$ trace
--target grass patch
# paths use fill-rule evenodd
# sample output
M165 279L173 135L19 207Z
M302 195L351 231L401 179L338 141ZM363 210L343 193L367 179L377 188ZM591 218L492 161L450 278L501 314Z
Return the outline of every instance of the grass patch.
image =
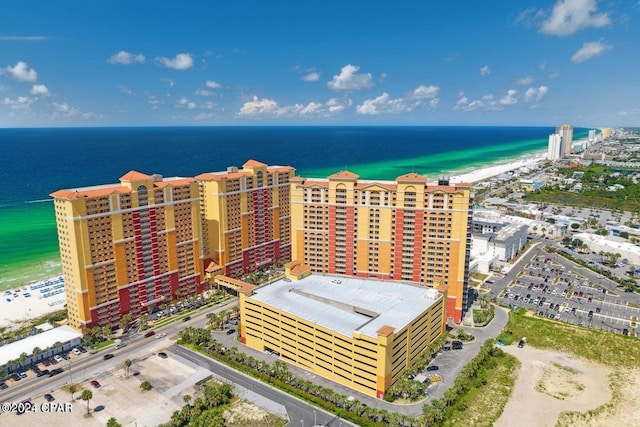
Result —
M630 362L640 360L640 341L631 337L596 330L584 327L577 326L524 315L511 312L509 320L503 332L499 335L498 339L502 339L508 345L518 341L521 337L526 336L528 344L536 348L568 353L579 358L583 358L610 366L619 367L628 366Z
M100 350L106 347L113 345L115 341L113 340L107 340L103 342L96 343L93 347L96 350Z
M520 366L520 362L513 356L503 352L503 355L494 358L495 363L491 363L484 371L483 375L486 379L482 387L473 389L461 399L460 403L450 411L444 426L451 427L464 425L483 426L492 426L501 415L505 406L511 395Z

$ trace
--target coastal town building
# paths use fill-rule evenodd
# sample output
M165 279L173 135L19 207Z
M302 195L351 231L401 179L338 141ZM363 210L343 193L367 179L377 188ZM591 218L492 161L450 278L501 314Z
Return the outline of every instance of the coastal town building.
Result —
M373 278L359 278L340 275L322 275L310 274L311 268L294 261L287 265L287 278L258 288L249 286L240 291L240 340L248 346L259 351L277 355L284 361L373 397L383 399L387 390L402 377L404 372L428 346L445 332L445 294L435 289Z
M547 160L552 161L557 161L562 158L561 149L562 138L559 134L555 133L549 136L548 148L547 153Z
M477 269L480 273L488 273L496 265L498 261L507 262L517 256L524 248L527 242L528 226L523 224L507 222L500 212L482 209L474 212L472 223L472 238L471 255L475 262Z
M468 305L468 272L471 235L470 225L472 206L471 185L465 183L451 184L445 178L436 183L427 183L426 177L413 173L401 176L394 181L380 181L360 180L357 175L347 171L342 171L323 179L291 178L291 225L292 259L309 266L313 273L350 276L412 282L419 285L437 288L443 285L448 287L447 316L459 324Z
M203 276L200 243L200 202L198 182L192 178L168 178L131 171L120 178L120 183L60 190L53 193L63 276L65 285L69 326L79 330L110 324L117 325L124 315L131 314L134 319L148 313L152 308L177 298L202 291Z
M556 127L556 132L561 138L561 150L560 150L562 158L568 158L573 152L572 148L573 140L573 126L569 124L564 124Z
M9 373L26 366L37 363L42 360L61 353L70 351L72 348L81 344L82 334L69 326L64 325L55 328L51 327L22 339L3 345L0 354L0 370Z
M202 235L203 255L207 262L207 272L218 270L223 274L233 277L240 277L253 269L267 266L279 260L290 260L291 254L290 231L290 180L294 175L295 169L288 166L271 166L249 159L240 171L237 167L229 167L226 171L207 173L196 176L200 189L202 217Z

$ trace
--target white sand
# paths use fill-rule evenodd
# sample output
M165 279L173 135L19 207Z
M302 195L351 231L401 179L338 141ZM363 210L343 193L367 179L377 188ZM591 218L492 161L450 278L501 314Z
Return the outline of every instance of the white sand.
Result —
M535 349L527 345L523 348L512 346L502 347L504 351L517 357L522 365L512 395L501 416L495 424L496 427L508 427L512 426L527 427L555 426L560 414L565 411L585 412L596 408L608 402L612 397L608 385L608 377L612 370L606 366L573 358L565 354Z
M483 168L467 173L451 177L449 181L452 183L474 183L485 180L512 171L543 161L544 157L539 153L528 158L516 160L508 163L491 166Z
M65 307L66 297L63 286L57 289L63 291L61 292L44 298L44 294L54 291L53 287L62 283L60 276L15 288L8 293L4 292L0 293L0 327L19 327L23 323L29 320L45 314L61 310ZM49 292L41 293L39 289L49 289ZM37 289L32 289L31 286L43 285ZM24 295L26 293L31 294L28 297ZM10 298L10 302L6 300Z

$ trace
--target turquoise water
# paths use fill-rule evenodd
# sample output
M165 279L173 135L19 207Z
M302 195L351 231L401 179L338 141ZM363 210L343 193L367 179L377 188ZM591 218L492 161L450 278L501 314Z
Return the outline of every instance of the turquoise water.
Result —
M555 128L529 127L220 127L160 128L147 128L4 129L0 129L0 153L4 166L0 173L3 184L0 189L0 289L59 274L60 267L54 211L49 194L59 189L113 183L132 169L148 174L159 173L165 176L194 176L201 173L224 170L229 166L240 166L250 158L272 165L289 165L295 167L299 176L323 178L346 168L364 179L394 180L398 176L414 171L428 176L431 181L442 175L452 175L546 150L549 135ZM585 138L589 129L574 129L574 139Z

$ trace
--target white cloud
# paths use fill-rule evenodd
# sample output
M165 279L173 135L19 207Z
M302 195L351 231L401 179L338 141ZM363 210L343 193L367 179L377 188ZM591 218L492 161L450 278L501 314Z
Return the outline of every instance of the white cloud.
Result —
M366 100L360 105L356 106L356 113L366 115L373 115L389 113L409 112L413 110L424 103L424 101L429 100L428 106L432 109L438 108L439 100L438 96L440 88L433 85L426 86L421 84L416 89L402 97L392 98L388 93L384 92L379 96L375 98Z
M213 91L205 89L199 88L194 92L195 95L200 96L211 96L215 94Z
M47 37L41 36L0 36L0 40L5 41L36 41L47 40Z
M487 76L491 74L491 71L488 65L484 65L480 70L480 75L484 77L485 76Z
M36 85L33 85L30 91L31 95L47 96L50 94L48 88L44 85L34 84Z
M124 95L133 96L135 95L134 91L124 85L121 85L119 89L119 92Z
M541 26L541 32L548 35L563 36L572 34L580 30L588 28L600 28L609 25L611 21L607 13L595 13L597 9L597 0L558 0L554 6L551 15L548 19L543 22Z
M314 82L319 80L320 78L320 74L314 71L315 72L311 72L305 75L300 77L301 80L308 82Z
M60 116L63 118L78 118L83 119L102 118L102 115L97 115L91 112L82 112L66 103L55 103L54 101L53 105L56 111L54 114L54 118Z
M548 91L548 87L546 86L541 86L537 88L530 87L525 93L525 102L539 101L547 95Z
M439 87L432 85L427 86L421 85L413 91L413 97L416 99L431 99L436 98L439 94Z
M36 101L37 99L21 96L14 99L6 98L3 100L3 104L9 106L13 112L29 110L30 105Z
M211 80L207 80L205 84L205 85L207 88L216 89L221 88L221 86L220 84L216 82Z
M570 58L575 63L581 63L586 61L594 57L599 56L612 49L614 47L606 44L601 41L585 42L582 47Z
M356 74L360 67L349 64L343 67L339 75L334 75L332 80L327 83L328 87L333 90L339 90L352 91L366 89L372 87L372 76L370 73L362 74Z
M197 108L197 104L188 100L187 98L183 96L179 99L177 104L174 106L177 108L186 108L191 110Z
M518 99L517 100L517 95L518 91L512 89L507 91L507 95L506 95L500 99L499 103L502 105L512 105L516 103L517 103Z
M157 57L156 60L157 63L167 68L178 70L187 70L193 66L193 59L191 54L185 53L179 53L172 59L165 57Z
M519 78L516 83L519 85L530 85L533 81L533 77L531 76L527 76Z
M15 66L7 66L5 70L1 70L8 73L12 77L18 81L22 81L33 82L37 80L37 72L32 68L30 69L26 63L20 60Z
M345 108L334 98L330 99L326 104L311 102L307 104L296 104L288 106L282 106L272 99L254 97L249 101L245 102L237 114L242 117L253 118L286 117L301 117L313 115L316 116L330 116L338 113Z
M146 59L143 54L135 54L124 51L121 51L109 57L107 61L112 64L123 64L125 65L137 63L145 63Z

